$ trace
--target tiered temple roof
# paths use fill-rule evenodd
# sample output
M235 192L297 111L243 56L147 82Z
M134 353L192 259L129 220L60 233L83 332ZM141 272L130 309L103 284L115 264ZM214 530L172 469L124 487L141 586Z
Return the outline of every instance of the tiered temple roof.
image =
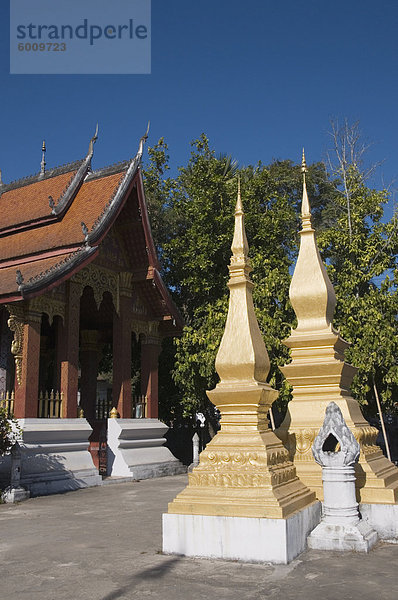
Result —
M137 154L131 160L96 171L90 170L94 144L97 138L97 131L90 143L88 153L84 159L7 184L0 183L0 303L9 303L31 298L41 294L59 285L98 257L102 243L123 209L123 227L119 227L118 237L122 239L131 269L135 288L146 302L154 318L161 320L163 335L174 335L182 329L182 319L163 282L150 227L140 166L145 136L141 139Z

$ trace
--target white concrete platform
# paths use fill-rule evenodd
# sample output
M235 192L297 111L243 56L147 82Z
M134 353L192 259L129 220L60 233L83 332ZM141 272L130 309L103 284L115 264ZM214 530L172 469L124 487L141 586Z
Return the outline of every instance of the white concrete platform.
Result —
M307 544L310 549L341 551L354 551L367 553L374 546L378 539L376 531L365 521L359 520L357 524L345 525L333 524L325 522L321 522L312 532L307 539Z
M307 537L320 521L321 511L321 502L316 502L286 519L253 518L178 514L163 514L163 552L167 554L173 554L196 557L218 558L248 562L266 562L287 564L305 550Z
M186 472L186 468L164 445L166 441L164 436L169 428L157 419L117 419L109 418L108 423L108 475L114 477L131 477L135 479L145 479L178 474Z
M13 503L20 502L29 498L30 496L30 492L21 487L13 487L9 486L2 492L1 498L4 503Z
M21 474L20 485L30 492L30 496L38 496L68 491L91 486L101 485L102 479L94 465L88 448L89 444L88 439L92 430L86 419L19 419L19 424L22 431L22 437L20 441L21 457ZM9 459L5 463L5 468L9 463ZM3 471L2 479L6 476Z
M361 503L359 506L359 510L363 519L376 531L380 539L398 541L398 504L369 504Z

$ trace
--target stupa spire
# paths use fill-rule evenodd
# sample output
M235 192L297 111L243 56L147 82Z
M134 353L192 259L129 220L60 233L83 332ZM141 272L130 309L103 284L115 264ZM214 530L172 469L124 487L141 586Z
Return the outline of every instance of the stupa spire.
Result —
M298 321L296 332L320 330L332 330L332 323L336 302L335 292L328 276L317 246L315 232L311 223L311 213L306 184L307 167L303 148L302 168L303 176L303 190L301 212L302 228L300 232L300 250L290 288L290 299Z
M233 239L231 247L232 255L229 267L230 278L228 284L230 291L229 309L224 333L216 360L215 366L221 380L220 384L230 381L254 381L265 382L270 366L268 355L258 324L254 309L252 295L253 284L250 279L249 274L251 270L250 260L248 256L249 250L245 229L243 208L240 187L240 180L238 180L238 190L235 211L235 223Z
M296 466L298 475L305 484L317 493L318 498L322 500L322 472L312 457L311 446L322 425L325 411L330 402L335 402L340 409L346 423L357 439L361 447L357 477L357 492L363 502L398 503L398 471L382 454L375 444L378 432L364 419L357 401L350 396L350 386L357 369L344 361L344 350L348 345L331 326L336 303L335 293L320 256L311 222L311 215L306 186L306 162L303 154L303 199L301 212L302 228L300 232L300 250L290 288L290 299L297 317L298 324L284 344L291 349L291 362L280 369L293 387L293 399L289 402L285 419L275 433L283 442Z
M301 211L301 220L303 229L311 229L311 211L309 202L308 197L306 183L306 174L308 170L306 163L305 154L304 148L303 147L302 156L302 168L301 168L303 175L303 191Z
M313 502L316 496L298 480L293 465L288 459L288 452L270 428L267 415L278 394L266 381L270 366L267 352L254 311L252 294L253 284L249 277L250 265L239 180L235 213L235 225L232 246L232 255L229 267L230 277L228 284L230 295L228 313L224 332L215 364L220 380L215 389L207 392L208 397L221 413L221 429L201 453L199 464L189 476L189 484L169 505L168 513L191 515L285 518Z

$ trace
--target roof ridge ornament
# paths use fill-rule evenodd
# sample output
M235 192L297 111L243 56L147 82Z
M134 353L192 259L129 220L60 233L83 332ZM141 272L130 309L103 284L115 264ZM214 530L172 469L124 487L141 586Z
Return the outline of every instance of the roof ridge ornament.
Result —
M46 149L46 144L45 140L43 140L42 147L42 152L41 169L39 178L43 178L45 174L46 163L45 159Z
M82 220L81 225L83 234L86 242L87 242L87 238L88 236L89 230L86 224Z
M16 282L19 288L23 283L24 279L24 278L22 274L20 269L17 269L16 272Z
M139 144L138 153L137 151L137 156L141 159L143 152L143 148L146 141L148 137L150 126L150 121L148 121L147 128L145 133L141 138Z
M96 128L94 135L91 139L89 145L89 147L87 157L91 159L94 153L94 145L98 138L99 125L97 121Z

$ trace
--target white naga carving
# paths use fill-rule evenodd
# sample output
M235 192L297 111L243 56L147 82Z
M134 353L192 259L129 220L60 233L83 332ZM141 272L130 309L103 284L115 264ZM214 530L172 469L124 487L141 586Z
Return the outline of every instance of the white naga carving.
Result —
M326 408L325 417L323 425L315 439L312 447L312 451L315 461L323 467L351 466L357 462L360 454L360 447L353 434L347 426L340 409L335 402L331 402ZM339 445L339 451L335 451Z
M317 463L322 466L322 474L324 498L322 519L320 524L314 529L308 538L308 546L315 549L338 550L353 550L367 552L377 542L377 535L365 521L361 519L356 500L355 477L355 464L358 460L360 452L360 447L354 436L346 424L340 409L336 403L332 402L327 406L323 425L315 439L312 448L313 455Z

